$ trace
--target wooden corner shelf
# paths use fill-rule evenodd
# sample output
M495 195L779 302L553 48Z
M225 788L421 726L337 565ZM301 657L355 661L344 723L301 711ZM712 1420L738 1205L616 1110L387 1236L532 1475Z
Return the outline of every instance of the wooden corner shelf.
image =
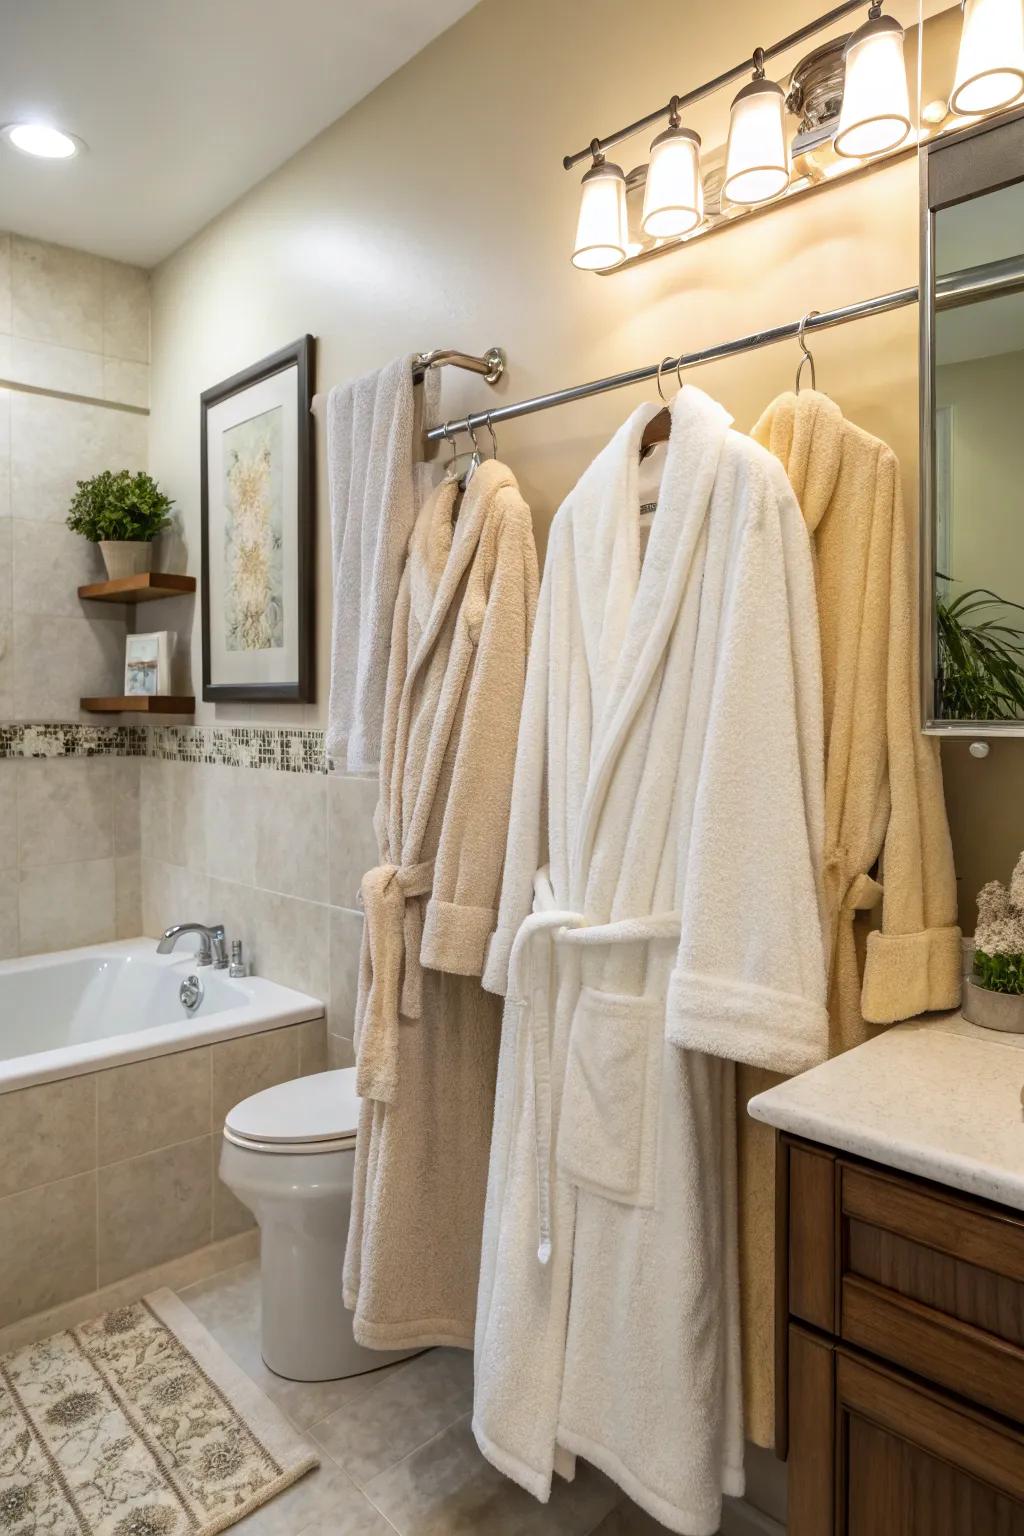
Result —
M78 598L98 601L135 604L194 593L196 589L196 577L186 575L154 572L146 572L125 577L84 585L78 588Z
M84 711L98 713L140 713L193 715L195 711L195 696L149 695L133 695L134 696L87 697L80 700L81 707Z

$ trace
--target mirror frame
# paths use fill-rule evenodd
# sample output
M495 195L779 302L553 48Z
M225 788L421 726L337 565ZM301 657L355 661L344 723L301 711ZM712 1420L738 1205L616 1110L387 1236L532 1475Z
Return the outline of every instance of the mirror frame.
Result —
M978 269L952 274L935 289L935 214L941 210L1024 180L1024 107L1018 107L936 139L921 148L920 160L920 502L920 659L921 717L924 734L978 738L988 736L1024 737L1024 721L948 720L937 717L935 702L937 647L934 570L936 521L935 494L936 468L933 416L935 396L935 314L944 296L961 304L978 302L994 295L1024 290L1024 253L1008 262L987 264L985 277L977 277Z

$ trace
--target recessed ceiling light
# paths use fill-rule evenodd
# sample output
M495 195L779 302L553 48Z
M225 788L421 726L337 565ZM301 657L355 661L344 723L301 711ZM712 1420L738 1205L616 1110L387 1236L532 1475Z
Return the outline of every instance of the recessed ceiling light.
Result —
M13 147L26 154L39 158L60 160L74 157L84 146L82 141L49 125L37 123L16 123L6 125L1 132Z

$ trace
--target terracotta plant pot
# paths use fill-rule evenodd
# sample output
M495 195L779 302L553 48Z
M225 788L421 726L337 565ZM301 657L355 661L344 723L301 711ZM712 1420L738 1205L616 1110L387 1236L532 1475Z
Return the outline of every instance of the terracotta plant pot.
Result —
M962 1014L965 1019L979 1026L995 1030L1024 1034L1024 995L995 992L982 987L969 978L965 982Z
M152 548L150 541L101 540L99 544L109 578L113 580L147 572L151 568Z

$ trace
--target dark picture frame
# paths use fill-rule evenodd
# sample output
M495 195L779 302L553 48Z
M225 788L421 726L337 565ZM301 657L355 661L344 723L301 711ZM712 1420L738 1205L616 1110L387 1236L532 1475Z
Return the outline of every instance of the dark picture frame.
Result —
M201 614L203 665L202 696L206 702L311 702L314 697L314 606L315 446L312 410L315 363L315 337L307 335L201 393ZM226 681L215 677L211 635L211 509L209 415L212 409L293 368L295 372L295 431L294 458L296 477L293 525L295 574L284 599L294 603L297 617L292 675L285 680Z

